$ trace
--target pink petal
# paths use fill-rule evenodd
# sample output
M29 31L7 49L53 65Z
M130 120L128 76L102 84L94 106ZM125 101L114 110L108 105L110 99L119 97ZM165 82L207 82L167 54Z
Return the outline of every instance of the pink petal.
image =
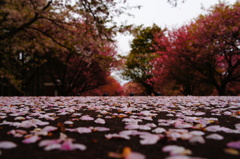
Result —
M226 145L229 147L237 149L240 149L240 141L233 141L231 142L230 142Z
M93 128L97 131L109 131L111 129L104 127L95 127Z
M123 158L126 159L145 159L146 158L143 154L136 152L131 152L130 154Z
M69 151L73 150L73 144L71 140L66 140L66 142L65 140L63 144L62 144L60 149L64 151Z
M14 143L10 141L0 141L0 149L11 149L16 147L18 146Z
M161 133L166 132L166 129L162 128L157 128L153 130L152 131L152 132L157 133Z
M191 150L187 149L183 148L185 147L174 145L170 145L163 147L162 151L165 152L169 152L171 156L174 155L172 156L179 155L190 155L192 154Z
M44 150L47 151L53 150L56 149L61 149L61 144L59 144L55 143L57 144L52 144L45 147Z
M83 116L79 119L89 121L93 120L95 119L87 115Z
M149 145L156 144L160 138L158 135L148 134L144 134L139 136L141 137L139 138L142 138L142 140L140 140L140 143L143 145Z
M38 137L40 136L35 135L33 136L32 136L23 140L22 142L26 144L34 143L42 138Z
M23 135L27 134L27 131L18 129L16 130L7 131L9 132L6 134L10 134L14 136L15 137L23 137Z
M224 137L218 134L211 134L205 137L208 139L221 140L225 139L224 138Z
M73 144L73 149L78 149L84 151L82 150L86 150L87 147L85 145L81 144Z
M191 143L197 143L204 144L205 143L205 139L201 136L194 136L188 141Z
M100 118L98 118L93 122L100 124L105 124L105 120Z
M221 127L218 125L214 125L206 127L206 130L212 132L214 132L221 131Z
M74 123L71 121L65 121L64 124L71 125Z
M79 128L71 129L66 129L67 131L74 132L78 132L80 134L86 133L90 133L93 131L89 128L85 127L77 127Z
M48 132L57 130L59 128L52 126L47 126L43 128L43 130Z
M61 141L57 139L54 139L50 140L42 140L39 144L40 147L49 146L50 145L59 144L60 142Z

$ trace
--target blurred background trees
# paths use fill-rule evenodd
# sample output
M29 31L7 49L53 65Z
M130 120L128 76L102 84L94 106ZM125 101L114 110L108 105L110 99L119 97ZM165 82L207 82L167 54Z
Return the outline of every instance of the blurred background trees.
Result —
M209 9L207 14L201 15L188 24L174 29L161 28L154 24L152 27L134 26L118 25L113 19L119 15L127 13L128 7L124 6L126 0L81 0L71 1L41 0L1 0L0 5L0 95L101 95L128 95L132 93L136 95L152 95L158 91L163 95L240 95L240 89L240 5L237 1L233 6L221 2ZM131 50L127 56L120 58L117 54L117 47L114 39L117 33L128 31L134 36L131 46ZM122 76L130 82L121 86L118 81L111 77L111 71L115 68L122 68ZM170 0L170 4L177 5L178 0Z
M209 9L208 14L204 15L201 15L189 24L183 26L172 30L164 30L154 31L148 28L139 27L132 42L130 54L126 58L125 69L124 76L130 78L133 82L140 83L146 90L149 95L148 88L152 88L150 92L157 91L161 92L164 95L236 95L240 94L240 90L238 86L240 82L240 5L238 1L233 5L229 5L221 2ZM144 85L146 82L149 86Z
M1 95L43 95L50 91L50 87L55 90L55 95L76 95L104 84L110 74L111 69L117 65L116 52L116 47L113 39L117 32L124 31L126 26L117 26L113 19L114 17L125 13L126 8L117 6L118 3L126 3L123 1L101 0L87 1L89 0L65 1L43 0L3 0L0 4L0 73ZM49 87L44 90L45 85Z
M158 81L164 88L165 84L170 84L175 83L172 86L179 90L183 95L208 95L217 92L218 95L236 95L240 93L238 87L240 80L240 11L239 13L240 5L237 1L235 5L230 6L224 3L221 3L211 8L208 14L204 15L200 15L197 19L190 24L168 32L167 36L155 36L159 46L164 46L167 51L158 51L159 57L155 61L155 73L153 81Z
M156 25L154 23L152 27L146 27L140 26L135 28L133 32L134 39L133 40L131 44L131 50L128 56L126 56L125 66L123 71L123 75L127 80L131 80L135 83L137 83L144 87L145 92L143 93L146 95L151 95L151 93L154 93L153 82L149 81L153 76L153 66L151 62L157 57L157 54L155 54L156 50L153 46L157 44L154 40L154 35L157 34L161 36L162 34L163 36L163 31Z

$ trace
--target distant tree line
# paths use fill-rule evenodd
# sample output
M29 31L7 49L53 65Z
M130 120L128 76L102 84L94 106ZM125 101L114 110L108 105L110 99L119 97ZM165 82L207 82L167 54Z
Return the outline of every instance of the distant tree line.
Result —
M123 75L126 79L130 79L134 82L140 84L145 89L145 93L149 95L155 92L160 92L164 95L240 95L240 7L239 1L232 5L220 2L220 3L210 8L208 14L205 15L201 15L190 23L179 28L171 30L163 29L161 30L158 26L154 25L151 27L137 27L134 33L134 39L131 44L131 50L129 55L125 57L125 65Z

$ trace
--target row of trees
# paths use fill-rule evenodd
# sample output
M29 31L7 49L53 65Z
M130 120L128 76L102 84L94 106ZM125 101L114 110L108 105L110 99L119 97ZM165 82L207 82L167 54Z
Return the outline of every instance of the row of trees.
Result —
M233 5L228 5L224 3L220 3L210 9L208 14L204 15L201 15L189 24L173 30L162 30L155 25L146 28L142 27L136 28L135 37L131 45L132 50L126 58L126 65L123 74L126 78L132 79L133 81L142 85L145 89L147 94L158 91L165 95L177 95L181 94L186 95L208 95L212 94L225 95L235 95L240 94L240 8L240 3L237 2Z
M132 50L128 56L120 60L117 55L114 37L118 32L130 31L131 26L119 25L113 21L115 17L125 13L129 8L125 7L126 0L67 0L63 1L49 0L1 0L0 5L0 95L45 95L49 89L44 90L44 86L53 86L59 95L101 95L105 93L112 95L118 95L134 93L138 95L149 95L155 92L160 92L165 95L207 95L211 94L228 95L234 95L239 94L240 70L240 39L239 35L240 19L239 2L231 6L221 3L211 8L208 14L200 16L189 24L174 30L161 29L156 25L149 27L138 26L131 30L135 38L131 45ZM110 77L111 70L118 67L124 63L123 76L127 79L132 81L123 87L114 79ZM173 5L177 4L178 0L168 0Z
M117 32L125 31L130 26L118 26L114 21L114 17L124 14L128 8L122 7L125 2L124 0L77 0L73 1L69 0L62 1L52 0L1 0L0 5L0 87L1 95L43 95L41 83L45 82L46 85L52 83L57 90L59 95L74 95L82 93L95 88L106 83L110 74L112 68L117 67L119 62L116 58L116 47L113 39Z

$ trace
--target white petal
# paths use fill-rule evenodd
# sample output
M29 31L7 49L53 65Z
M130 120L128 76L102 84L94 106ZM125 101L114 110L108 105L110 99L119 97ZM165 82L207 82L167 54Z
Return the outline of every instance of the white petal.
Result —
M56 149L60 149L61 147L61 145L59 144L52 144L47 146L43 149L46 151L48 151Z
M14 143L10 141L0 141L0 148L3 149L11 149L16 147L18 146Z
M52 126L47 126L43 128L43 130L48 132L57 130L59 128Z
M89 121L93 120L95 119L87 115L83 116L79 119Z
M166 129L162 128L157 128L153 130L152 131L152 132L157 133L161 133L166 132Z
M205 134L204 132L200 131L191 131L190 134L198 136L201 136Z
M225 139L224 138L224 137L218 134L211 134L205 137L208 139L221 140Z
M26 144L34 143L39 140L40 140L40 137L36 135L32 136L23 140L22 142Z
M149 145L156 144L160 138L158 135L148 134L143 134L139 136L141 137L139 138L142 138L142 140L140 140L140 143L143 145Z
M100 124L105 124L105 120L100 118L98 118L93 122Z
M204 144L205 143L205 139L201 136L194 136L188 141L191 143L197 143Z
M146 158L143 154L136 152L132 152L123 159L145 159Z
M87 147L85 145L81 144L73 144L73 149L77 149L82 150L82 151L87 149Z
M64 124L71 125L74 123L71 121L65 121Z

